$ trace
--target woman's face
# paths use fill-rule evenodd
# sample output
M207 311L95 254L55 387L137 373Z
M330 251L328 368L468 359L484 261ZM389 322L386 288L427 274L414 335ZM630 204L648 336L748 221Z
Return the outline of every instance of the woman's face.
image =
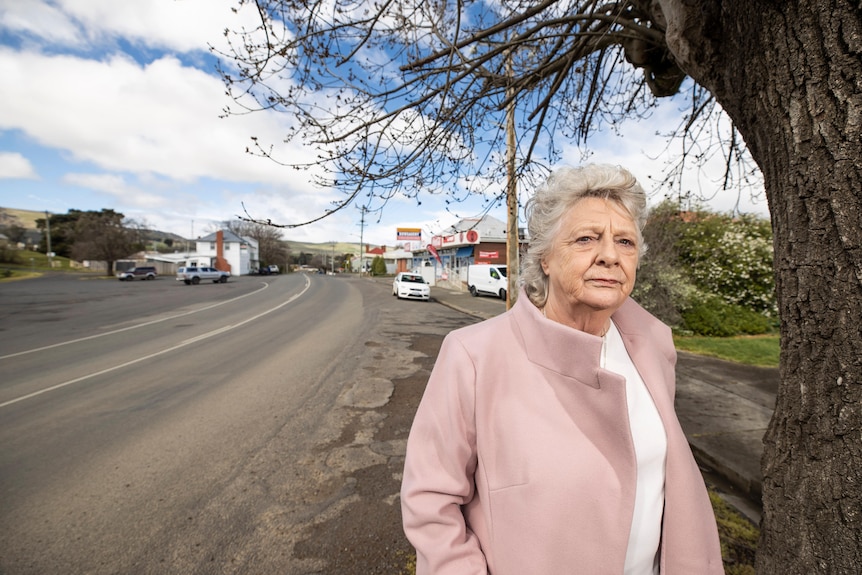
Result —
M549 276L548 304L559 310L567 309L576 322L579 316L603 310L613 312L622 305L634 287L639 254L637 227L623 207L613 201L599 198L585 198L577 203L564 214L550 253L542 262L543 271Z

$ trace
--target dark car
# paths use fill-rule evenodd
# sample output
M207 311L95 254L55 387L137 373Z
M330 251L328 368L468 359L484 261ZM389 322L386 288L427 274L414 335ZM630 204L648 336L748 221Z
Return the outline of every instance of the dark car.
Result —
M280 273L278 265L271 264L273 265L262 266L258 271L258 275L276 275Z
M157 275L156 268L151 266L144 266L140 267L135 267L118 273L117 276L120 281L131 281L135 279L150 280L155 279Z

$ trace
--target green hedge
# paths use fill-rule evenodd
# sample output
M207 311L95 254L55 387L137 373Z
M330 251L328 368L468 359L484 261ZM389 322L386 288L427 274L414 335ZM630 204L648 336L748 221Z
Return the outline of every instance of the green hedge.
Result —
M697 335L717 337L727 337L737 335L754 335L768 333L773 327L773 320L761 314L738 305L729 304L716 296L707 296L706 298L693 304L681 313L683 325L683 329Z

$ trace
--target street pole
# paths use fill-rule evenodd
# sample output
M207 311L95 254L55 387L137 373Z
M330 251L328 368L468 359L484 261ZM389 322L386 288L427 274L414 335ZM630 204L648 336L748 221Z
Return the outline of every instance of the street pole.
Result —
M516 302L518 295L519 258L518 207L518 197L516 177L516 148L515 125L515 99L514 88L510 85L507 89L507 97L509 101L506 112L507 120L506 124L507 134L507 189L506 193L507 201L507 309L511 308ZM507 56L507 72L510 79L512 75L511 51Z
M360 263L359 276L362 277L364 272L364 217L366 209L363 205L361 208L361 223L360 244L359 265Z
M49 268L53 268L51 239L50 224L50 215L48 211L45 211L46 217L46 249L47 247L46 255L48 259Z

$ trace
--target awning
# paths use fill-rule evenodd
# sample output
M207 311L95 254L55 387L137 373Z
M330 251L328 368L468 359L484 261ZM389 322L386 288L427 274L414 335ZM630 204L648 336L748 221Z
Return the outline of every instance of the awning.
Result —
M471 246L465 246L459 247L455 255L457 258L472 257L474 252L474 246L470 245Z

